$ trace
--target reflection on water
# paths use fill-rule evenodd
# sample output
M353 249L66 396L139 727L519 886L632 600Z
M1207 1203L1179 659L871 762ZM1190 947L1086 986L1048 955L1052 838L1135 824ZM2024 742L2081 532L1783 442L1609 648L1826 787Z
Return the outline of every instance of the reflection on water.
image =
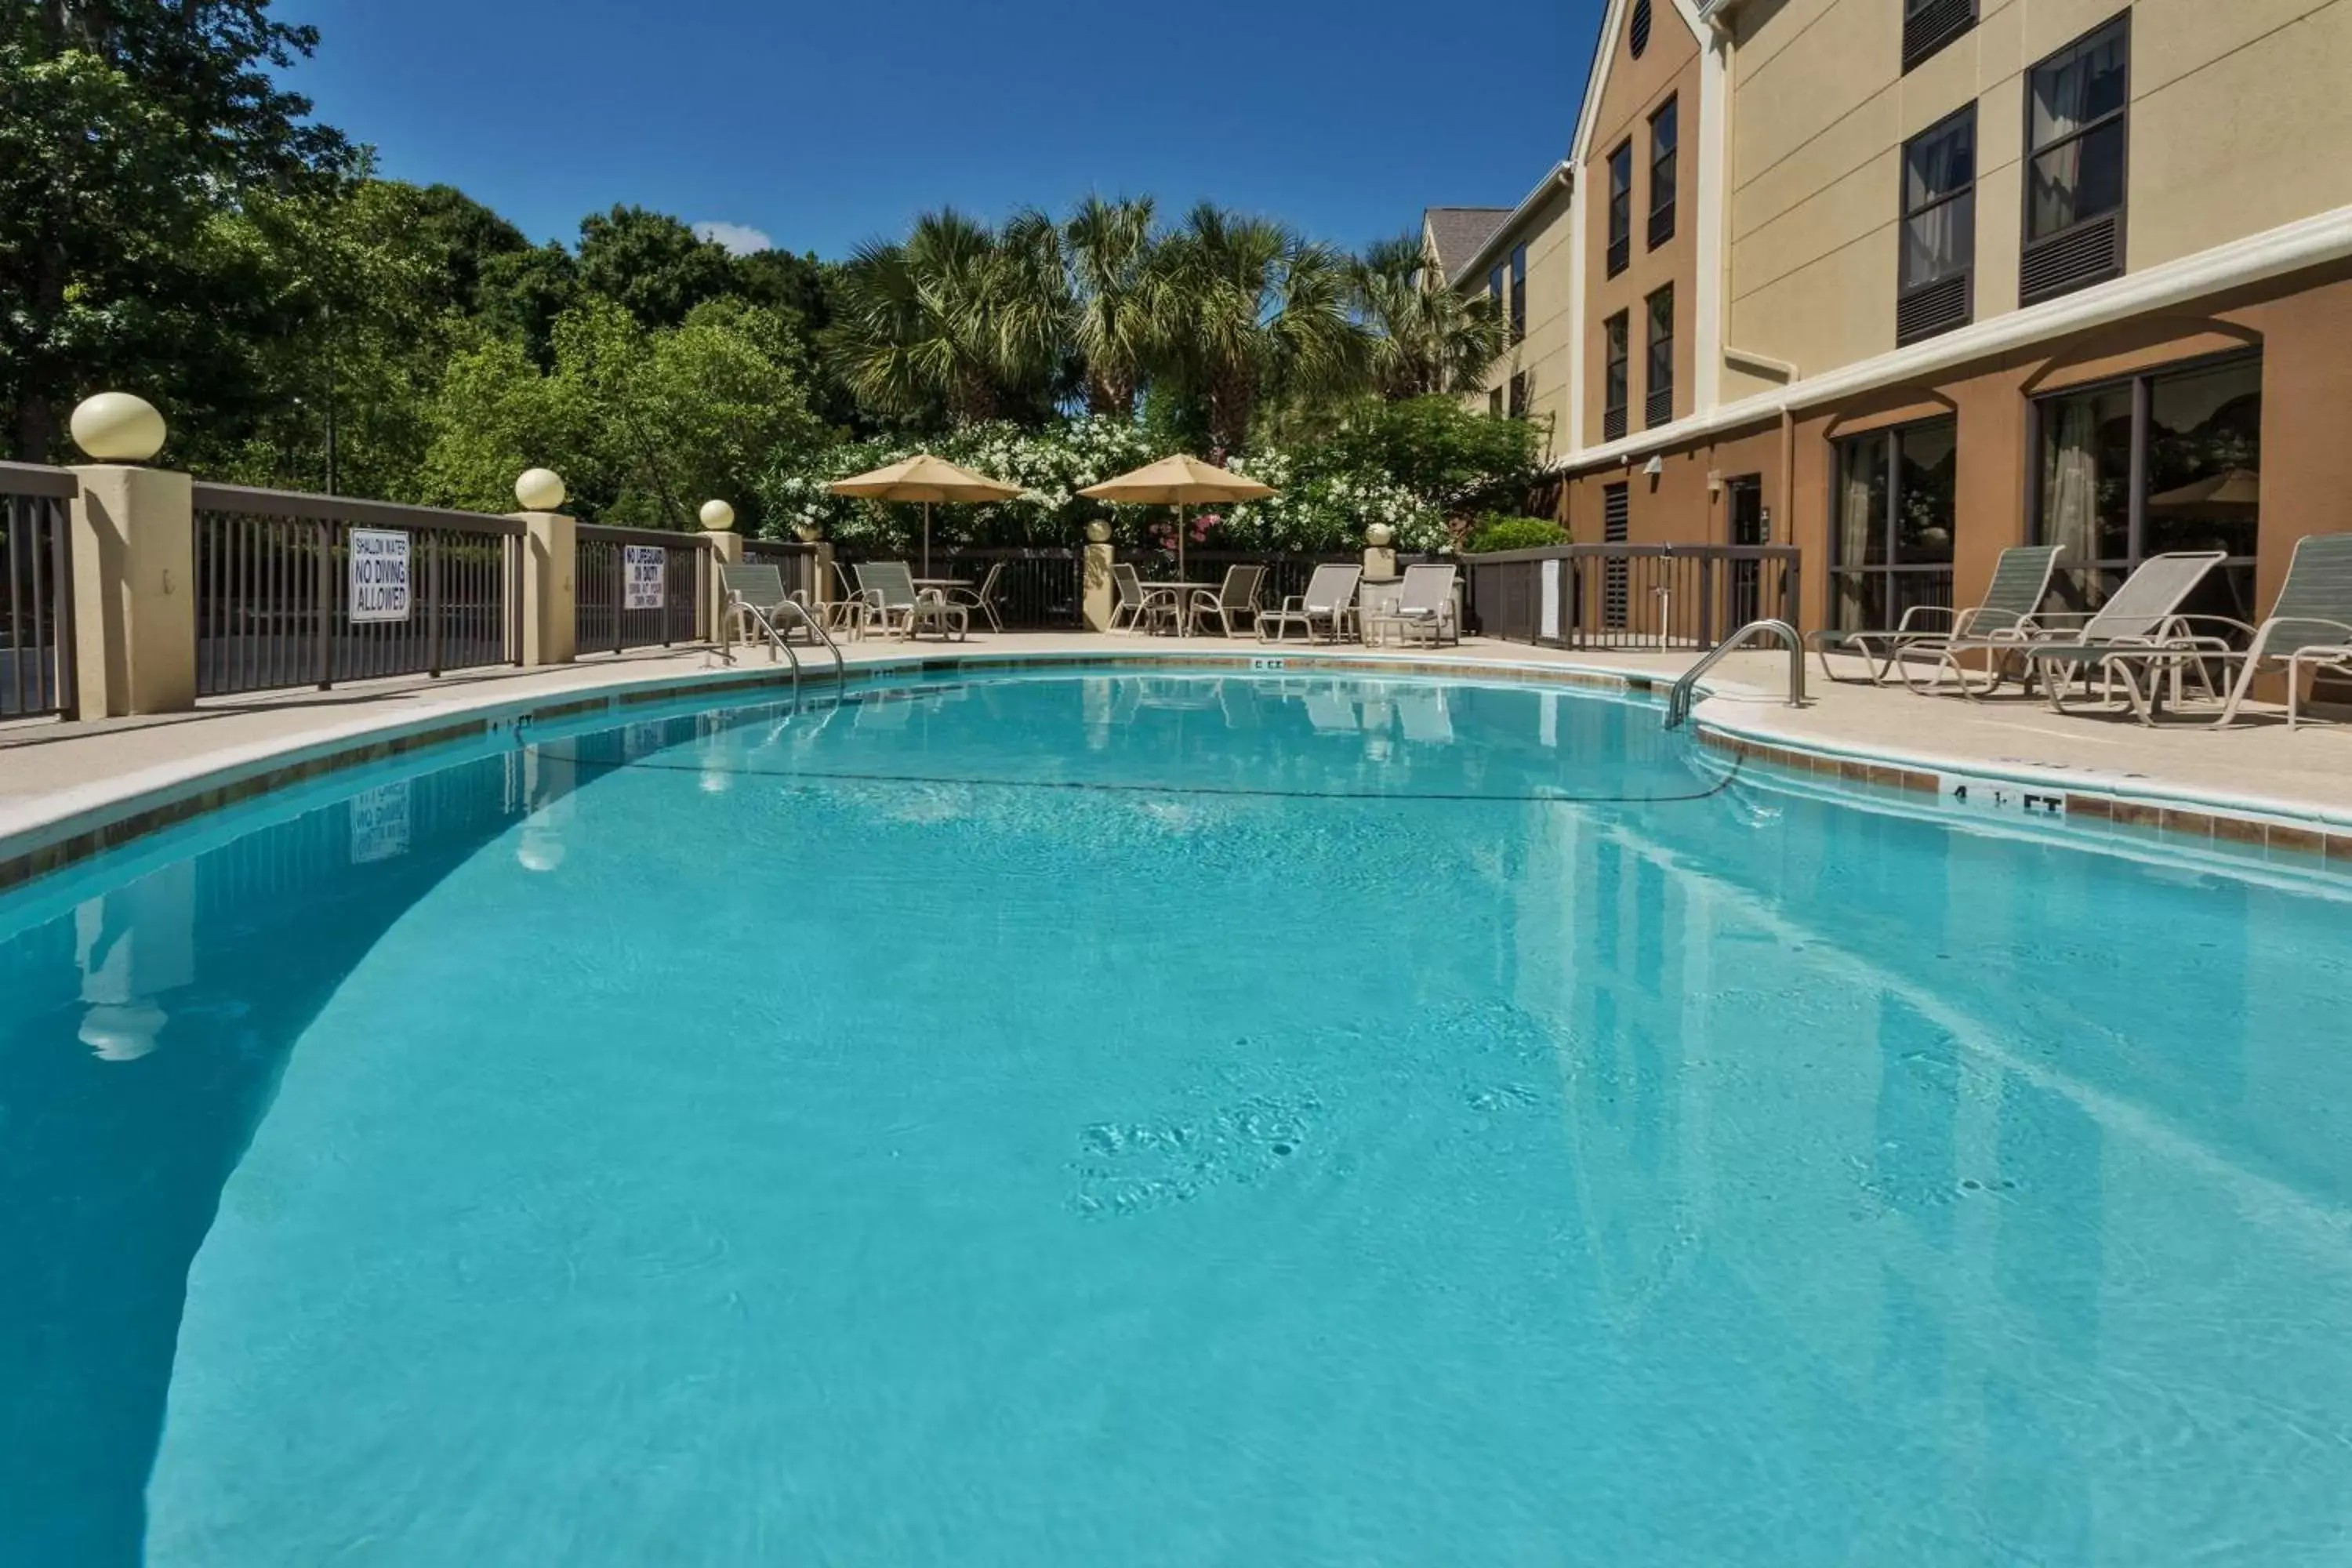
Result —
M2326 889L2187 870L1711 782L1646 707L1532 691L1347 679L1090 677L910 688L841 705L650 719L397 779L187 854L90 870L1 903L0 1562L89 1564L316 1562L360 1547L394 1563L767 1561L782 1539L813 1560L1044 1563L1118 1560L1364 1562L2322 1563L2352 1526L2352 1064L2332 1026L2352 964L2352 907Z

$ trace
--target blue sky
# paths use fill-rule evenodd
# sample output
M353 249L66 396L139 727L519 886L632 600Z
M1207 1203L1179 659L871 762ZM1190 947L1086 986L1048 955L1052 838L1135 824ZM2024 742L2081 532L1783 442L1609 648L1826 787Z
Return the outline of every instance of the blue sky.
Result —
M918 211L950 204L991 217L1027 202L1059 211L1086 193L1154 195L1171 214L1202 197L1282 218L1349 246L1414 226L1423 205L1513 205L1566 149L1597 30L1600 0L1462 11L1391 0L279 0L276 14L321 28L319 56L292 74L324 119L378 148L386 175L457 184L541 238L573 239L582 215L624 201L749 231L786 247L839 257L862 239L895 236Z

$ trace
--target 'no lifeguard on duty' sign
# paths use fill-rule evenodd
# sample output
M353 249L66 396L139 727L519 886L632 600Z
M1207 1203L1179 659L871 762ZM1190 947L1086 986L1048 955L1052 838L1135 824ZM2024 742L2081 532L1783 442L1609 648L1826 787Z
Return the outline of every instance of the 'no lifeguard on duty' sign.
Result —
M657 609L665 603L667 551L658 546L626 545L624 553L625 582L624 608L629 610Z
M406 531L354 528L349 535L350 620L355 624L406 621L410 618L412 595L411 537Z

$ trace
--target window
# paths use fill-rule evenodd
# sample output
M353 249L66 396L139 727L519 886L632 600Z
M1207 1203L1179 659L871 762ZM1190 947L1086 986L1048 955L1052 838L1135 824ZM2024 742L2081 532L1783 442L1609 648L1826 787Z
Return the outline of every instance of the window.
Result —
M1972 318L1976 113L1973 103L1906 143L1902 163L1902 233L1897 310L1897 344L1909 344L1966 324Z
M1527 316L1527 250L1524 244L1514 247L1509 257L1509 326L1511 341L1516 343L1525 337Z
M2259 533L2263 363L2259 355L2238 355L2052 395L2033 404L2039 461L2032 510L2035 540L2066 547L2064 595L2074 608L2094 608L2147 556L2175 551L2224 550L2228 558L2185 608L2252 622L2254 555Z
M1487 279L1487 293L1492 301L1491 309L1499 316L1506 309L1507 301L1504 267L1498 263L1490 269Z
M1630 139L1609 156L1609 175L1607 275L1612 278L1624 271L1630 263L1630 247L1633 172L1633 147Z
M1917 605L1948 607L1952 605L1958 420L1946 418L1864 435L1838 443L1832 574L1837 626L1844 630L1871 630L1896 626L1906 612Z
M1674 290L1671 285L1650 295L1646 300L1647 346L1645 389L1645 427L1655 427L1670 422L1673 416L1674 368Z
M2021 298L2028 305L2119 274L2124 270L2124 215L2126 189L2129 16L2127 13L2032 68L2027 89L2027 172Z
M1647 244L1654 250L1672 238L1675 231L1676 171L1678 135L1678 100L1671 99L1651 117L1651 174Z
M1604 329L1606 342L1602 434L1604 441L1623 438L1628 429L1630 338L1630 314L1622 311L1607 320Z
M1503 417L1505 411L1504 390L1499 387L1489 389L1487 395L1487 412L1490 417Z
M1517 372L1510 377L1508 384L1508 416L1515 419L1524 418L1527 415L1529 396L1529 379L1527 372Z
M1978 19L1978 0L1906 0L1904 20L1903 70L1907 73L1973 28Z
M1630 563L1622 556L1604 562L1602 595L1603 626L1612 629L1623 629L1628 624L1630 603ZM1604 517L1603 542L1607 543L1625 543L1630 538L1630 485L1616 483L1604 487Z

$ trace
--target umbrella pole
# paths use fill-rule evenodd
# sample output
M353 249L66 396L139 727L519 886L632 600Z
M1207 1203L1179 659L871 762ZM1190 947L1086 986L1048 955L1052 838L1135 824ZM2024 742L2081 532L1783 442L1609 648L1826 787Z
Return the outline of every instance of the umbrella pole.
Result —
M1185 577L1186 508L1181 500L1176 506L1176 519L1178 525L1176 537L1179 593L1180 598L1177 620L1177 627L1180 636L1185 635L1187 625L1186 617L1190 607L1184 597L1189 591L1181 586Z
M923 504L922 545L921 554L922 563L922 575L928 578L930 574L929 556L930 533L930 504L927 500Z

